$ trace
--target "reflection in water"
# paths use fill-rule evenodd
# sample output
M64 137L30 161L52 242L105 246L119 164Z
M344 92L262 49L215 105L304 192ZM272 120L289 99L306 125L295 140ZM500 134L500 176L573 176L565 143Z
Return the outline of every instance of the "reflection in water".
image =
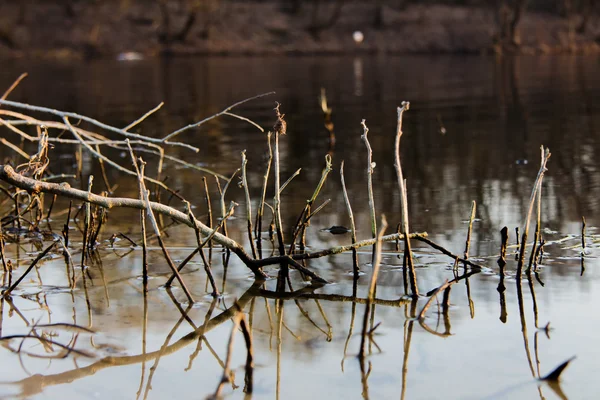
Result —
M345 160L345 180L361 238L370 237L361 119L368 119L375 163L374 187L376 208L394 222L400 217L392 147L398 103L410 99L413 106L405 122L403 151L412 225L456 253L464 247L465 218L473 199L478 205L469 260L485 266L482 271L460 267L422 245L414 250L421 294L447 280L461 284L445 290L442 301L417 320L427 298L406 299L407 282L397 250L386 246L369 325L368 356L357 361L360 337L353 325L367 303L366 277L355 278L350 254L309 261L308 265L336 284L323 287L310 286L293 270L288 280L252 283L244 266L219 248L209 248L206 257L216 283L205 277L200 261L192 259L183 271L198 302L187 303L181 290L159 287L169 270L150 241L149 282L141 281L142 253L121 241L111 248L106 240L83 267L65 262L56 251L36 269L37 277L0 300L0 329L6 362L0 364L3 379L0 392L11 397L93 397L97 395L127 398L209 395L221 380L236 302L247 315L255 349L254 398L328 397L365 398L421 398L443 393L449 398L481 398L493 393L508 393L515 398L543 397L540 375L573 354L581 355L562 388L552 381L547 385L561 398L593 397L598 391L591 367L600 355L592 342L598 323L589 317L598 298L597 218L600 178L594 156L600 147L596 132L600 110L592 100L600 95L594 57L524 57L515 59L402 57L398 58L359 58L329 57L290 59L164 59L125 65L102 60L83 65L41 65L11 61L0 72L0 86L9 82L26 67L31 76L10 98L87 114L123 127L163 100L167 105L136 130L157 137L214 113L242 98L275 89L278 95L246 104L238 111L268 128L273 124L272 101L279 100L288 118L288 135L281 139L281 173L285 180L301 166L303 170L282 194L284 226L294 226L321 176L323 155L330 154L334 170ZM185 141L201 148L197 155L178 148L169 150L190 163L230 175L240 165L240 151L247 149L250 198L260 200L268 146L266 135L240 121L223 117L185 134ZM540 143L554 150L544 186L541 230L546 241L544 260L524 277L516 275L512 247L497 272L498 228L518 226L526 209ZM199 173L167 163L163 172L170 185L193 201L194 213L203 220L213 220L210 204L223 215L222 199L246 202L236 184L219 191L212 181L201 183ZM333 236L319 229L347 224L341 185L332 173L320 196L331 201L305 231L306 247L314 249L349 243L349 236ZM42 238L8 239L5 250L18 276L44 244ZM197 245L197 237L164 219L166 240L175 259L184 260ZM139 214L111 209L105 235L120 232L139 242ZM244 396L239 372L246 355L240 339L231 351L231 386L222 387L224 395ZM105 166L107 178L119 195L137 197L136 183ZM579 223L584 214L590 230L585 275L581 277ZM247 228L241 218L227 221L228 234L248 247ZM66 174L71 172L73 150L57 146L50 155L64 162ZM92 157L80 157L84 181L89 173L102 176L101 167ZM49 324L66 321L98 333L67 332ZM58 199L51 224L61 226L68 205ZM370 253L358 253L359 264L368 277ZM106 155L127 165L119 150L106 149ZM533 311L534 332L527 330L528 309ZM538 321L551 321L555 329L550 340L548 324L541 328ZM72 232L73 249L81 242L80 234ZM11 149L1 147L2 159L14 155ZM257 253L272 251L266 239ZM266 273L275 277L277 269L268 266ZM13 205L2 200L2 213ZM522 289L521 279L527 279L529 291ZM222 298L211 297L219 286ZM13 368L19 356L22 368Z

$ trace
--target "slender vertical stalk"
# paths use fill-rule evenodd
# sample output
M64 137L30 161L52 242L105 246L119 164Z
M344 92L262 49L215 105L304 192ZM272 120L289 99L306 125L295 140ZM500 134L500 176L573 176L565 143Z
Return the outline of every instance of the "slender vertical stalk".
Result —
M82 273L83 273L85 260L88 250L88 239L90 235L91 215L91 206L89 202L85 202L85 217L84 221L83 242L81 264ZM88 192L91 193L93 181L93 175L90 175L88 182Z
M356 242L356 229L354 217L352 209L346 187L345 183L344 172L344 161L342 161L340 169L340 175L341 183L343 191L344 199L350 221L351 229L351 238L353 246ZM355 248L352 248L353 266L353 270L356 277L359 271L357 252Z
M264 213L264 210L268 180L270 173L271 166L273 159L273 153L271 145L271 141L272 133L268 131L267 138L269 159L268 157L267 167L263 179L263 183L260 202L257 209L256 222L256 230L255 235L257 242L257 249L259 258L262 258L262 221Z
M542 155L540 168L532 190L527 214L524 222L524 226L521 241L521 245L519 253L517 269L517 280L520 285L520 277L522 273L523 264L529 228L529 225L536 197L537 191L541 189L542 182L546 169L547 171L546 164L551 154L548 149L541 146L541 151Z
M586 249L586 242L585 238L586 234L586 220L584 216L582 216L582 220L581 237L582 253L581 251L582 257L585 253Z
M330 154L326 154L325 159L326 165L322 172L321 178L310 199L306 203L305 207L298 219L293 232L293 236L290 245L289 254L293 254L296 240L300 232L306 233L304 232L309 223L310 217L315 214L311 212L311 208L319 194L326 180L328 175L332 170L332 160Z
M284 115L280 113L279 106L278 103L275 110L278 119L274 127L275 135L274 163L275 191L274 203L275 217L275 221L277 233L279 252L281 256L285 255L284 240L281 216L280 181L280 164L279 141L279 137L286 134L286 121L283 119Z
M505 295L506 287L504 283L505 274L504 269L506 265L506 250L508 239L508 228L504 227L501 231L501 246L499 259L497 261L500 269L499 273L500 279L497 289L500 295L500 303L501 311L500 318L501 322L506 323L507 319L506 299Z
M246 204L247 223L248 237L251 247L253 258L256 259L258 255L257 256L257 251L253 236L252 212L252 208L251 201L247 179L247 173L246 168L247 164L246 149L242 153L242 185L244 189Z
M372 177L374 169L376 165L372 160L372 149L368 140L368 134L369 130L364 119L360 122L363 127L363 134L361 138L365 143L367 150L367 185L369 201L369 205L371 226L372 238L375 238L377 233L377 227L375 207L373 189ZM374 263L375 256L376 244L373 245L372 263Z
M409 276L412 295L419 296L416 274L413 261L410 243L409 232L408 207L406 185L403 175L400 158L400 142L402 134L402 123L403 113L409 109L410 103L408 102L402 102L402 107L398 107L398 113L397 130L395 144L395 165L400 193L401 198L402 220L402 233L404 234L405 250L405 259L408 265Z
M468 259L471 239L472 233L473 222L475 218L476 212L476 203L473 199L472 205L471 212L469 220L468 229L465 247L464 256L464 260Z

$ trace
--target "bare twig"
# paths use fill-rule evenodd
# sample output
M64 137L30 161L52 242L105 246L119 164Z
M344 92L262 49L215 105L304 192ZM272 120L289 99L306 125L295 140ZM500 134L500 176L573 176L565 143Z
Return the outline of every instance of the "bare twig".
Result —
M372 177L374 169L376 165L372 160L372 150L370 144L368 140L368 134L369 130L364 119L360 122L363 127L363 134L361 137L365 143L367 150L367 186L369 201L370 218L372 238L375 238L377 233L377 228L375 207L373 189ZM374 243L373 248L372 262L374 263L375 255L375 245Z
M167 141L172 138L187 130L192 129L198 127L207 122L222 115L228 115L248 121L248 120L240 117L236 115L232 115L229 111L237 106L250 101L273 94L276 92L268 92L251 97L238 102L226 108L220 112L204 119L196 123L188 125L177 130L169 134L160 140L163 142L168 143ZM259 126L257 125L253 123L254 126Z
M244 190L246 203L247 224L248 238L250 243L252 254L255 259L258 257L256 246L253 237L252 214L252 207L248 184L246 171L247 163L246 151L244 150L242 153L242 185Z
M344 198L348 214L350 220L352 245L356 245L356 229L353 212L351 206L345 183L344 174L344 161L342 161L340 169L340 175ZM357 275L359 271L358 258L356 248L352 248L353 262L353 270L355 275Z
M19 85L22 80L28 76L28 74L26 73L22 73L4 93L0 98L0 100L5 100L15 88Z
M551 155L550 151L542 146L541 149L542 155L540 167L537 177L533 186L528 209L524 224L518 258L517 273L517 277L521 276L529 228L530 219L535 202L537 190L540 190L545 171L547 170L546 166L547 162Z
M405 252L404 258L408 265L409 278L412 294L414 296L419 296L416 273L413 261L410 243L410 239L408 235L409 231L408 206L407 201L407 194L405 181L403 175L400 159L400 141L403 133L402 129L403 113L409 109L410 103L405 101L406 102L402 102L402 107L398 107L397 112L398 110L397 128L395 144L395 165L400 193L402 213L402 229L401 231L404 235Z
M472 205L468 228L464 254L464 259L468 259L469 255L469 251L471 239L473 223L476 213L476 203L473 199Z

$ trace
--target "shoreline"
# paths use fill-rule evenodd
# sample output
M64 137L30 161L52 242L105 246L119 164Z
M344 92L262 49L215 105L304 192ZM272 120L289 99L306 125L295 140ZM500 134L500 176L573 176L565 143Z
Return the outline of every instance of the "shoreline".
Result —
M215 55L219 56L322 55L384 54L388 55L479 54L581 54L600 53L600 23L594 19L588 25L585 33L576 33L566 19L554 14L533 11L525 13L519 25L518 42L507 45L498 43L495 10L491 8L442 5L410 5L398 10L384 5L381 24L378 28L373 26L370 5L350 1L342 10L334 25L311 31L309 6L305 6L303 12L293 15L281 9L277 2L250 4L234 2L216 9L196 13L197 19L188 30L181 30L186 24L186 13L172 2L166 14L140 0L130 0L128 8L123 9L109 3L87 5L75 2L74 16L67 16L59 5L46 3L41 0L32 0L28 13L19 16L21 10L18 4L2 5L0 12L0 58L63 59L110 58L149 58L164 55L187 56ZM365 40L358 44L352 39L355 31L360 31ZM332 13L331 6L323 7L323 14ZM164 15L169 17L165 34Z

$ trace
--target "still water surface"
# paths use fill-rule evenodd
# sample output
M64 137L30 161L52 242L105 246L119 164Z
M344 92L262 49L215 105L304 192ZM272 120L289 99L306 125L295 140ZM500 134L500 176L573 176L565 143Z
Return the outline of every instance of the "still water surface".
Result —
M7 87L22 71L30 74L10 99L84 114L116 126L125 126L164 100L164 108L141 125L140 133L158 137L212 114L241 99L273 90L277 93L240 106L236 111L269 130L274 121L273 102L279 101L288 122L288 134L281 139L282 179L303 168L282 195L284 225L291 228L320 178L327 152L332 155L334 169L316 203L331 198L331 203L313 219L306 239L311 250L349 243L350 237L331 235L319 229L348 223L338 171L342 159L360 240L371 237L365 174L367 164L360 120L366 118L373 154L376 209L387 216L392 231L400 219L400 205L393 161L396 108L405 99L412 103L405 116L402 157L408 191L411 231L427 231L431 239L462 255L472 200L478 204L470 255L487 268L453 285L447 313L435 301L422 325L413 319L428 299L375 305L373 323L382 323L374 334L367 361L368 377L362 377L357 355L364 307L335 295L353 296L352 261L348 253L311 261L308 266L333 283L313 292L319 295L286 300L278 313L275 300L258 292L246 267L233 256L225 274L219 248L213 254L214 269L223 297L212 305L200 259L194 261L184 277L198 302L181 318L188 305L181 290L166 291L162 286L168 269L157 246L152 248L150 291L144 307L141 278L142 252L121 241L113 248L105 241L98 262L90 264L91 284L69 291L63 259L57 253L20 285L2 311L2 336L29 333L31 324L67 322L94 328L96 335L80 333L75 347L93 354L92 358L75 355L50 360L2 350L0 393L8 398L203 398L213 393L221 377L231 325L227 314L215 320L202 340L188 334L204 323L208 312L214 318L240 299L252 324L255 355L255 399L347 398L464 399L598 398L600 384L597 379L600 282L596 228L600 222L600 174L595 156L600 145L600 82L597 57L562 57L505 58L463 57L182 58L123 63L107 60L78 64L5 61L0 72L0 87ZM266 162L266 135L245 122L224 116L178 138L200 148L198 155L177 147L167 153L228 176L241 165L240 151L247 150L249 183L255 209ZM552 151L542 193L542 223L547 244L538 280L522 282L521 297L515 282L514 248L509 248L504 311L501 305L497 260L501 227L508 226L511 244L515 243L514 227L522 225L539 162L542 143ZM422 294L453 278L452 260L415 241L418 283ZM201 173L167 163L168 184L194 203L196 216L207 214ZM386 244L377 291L379 300L400 300L405 293L401 258ZM113 210L101 239L106 241L113 232L124 232L138 241L138 212ZM183 260L195 246L194 232L174 225L165 239L175 260ZM228 398L243 398L245 349L240 335L232 352L236 388L225 386ZM243 191L232 184L226 197L241 204L229 226L230 236L246 245ZM7 258L23 269L37 253L33 242L7 243ZM564 373L561 393L535 380L575 354L577 358ZM73 173L73 149L63 145L52 150L53 172ZM336 143L331 145L317 98L324 87L335 124ZM137 182L109 169L109 182L120 184L114 195L137 197ZM370 253L363 251L357 297L365 298L370 271ZM58 202L52 228L60 232L68 203ZM587 219L585 270L581 269L581 216ZM101 176L98 164L86 155L83 174ZM45 328L57 341L68 342L74 333ZM128 167L124 152L106 149L105 154ZM46 351L36 342L26 342L23 350L40 355ZM214 208L218 207L216 183L209 181ZM305 286L298 274L292 272L294 290ZM16 138L4 128L0 134L14 142ZM2 159L15 155L3 146ZM74 229L74 250L81 240ZM275 290L275 281L267 281L266 289ZM97 192L103 189L101 179L96 178ZM265 270L275 277L275 267Z

